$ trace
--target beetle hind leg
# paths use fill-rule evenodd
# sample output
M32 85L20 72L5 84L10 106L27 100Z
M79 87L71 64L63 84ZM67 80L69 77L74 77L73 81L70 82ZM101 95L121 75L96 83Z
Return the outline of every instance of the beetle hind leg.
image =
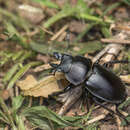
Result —
M128 122L128 121L124 115L119 111L118 106L120 105L116 105L116 112L118 113L119 117L122 117L120 118L124 119L124 120L128 126L129 124L130 126L130 122Z
M130 124L127 120L125 116L121 113L120 112L118 109L118 105L116 105L116 112L115 112L112 110L108 108L103 104L99 101L98 100L96 97L93 97L93 99L95 102L97 104L105 109L111 113L117 115L117 116L122 118L126 123L128 125L130 125Z

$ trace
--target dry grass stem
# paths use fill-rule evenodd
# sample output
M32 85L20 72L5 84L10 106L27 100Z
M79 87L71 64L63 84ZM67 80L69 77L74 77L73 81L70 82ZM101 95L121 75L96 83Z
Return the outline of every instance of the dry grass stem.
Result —
M33 97L29 97L29 102L28 107L31 107L32 105Z
M43 101L43 97L40 97L40 101L39 104L42 105Z
M117 55L118 55L118 53L124 48L120 45L112 44L110 44L107 46L93 58L92 61L95 62L102 58L103 57L102 61L104 62L108 62L112 60L113 58L114 60L114 56Z
M49 31L43 27L40 27L43 31L51 35L54 35L54 33L50 31Z
M63 41L63 39L65 39L67 32L63 32L59 38L56 40L59 42Z
M56 40L68 27L68 25L66 25L62 27L55 35L51 37L50 41Z
M109 43L120 44L130 44L130 40L117 39L101 39L101 42L105 43Z
M92 119L87 122L87 125L91 124L100 120L104 119L109 112L110 111L104 110L104 114L102 114L98 116L97 117Z

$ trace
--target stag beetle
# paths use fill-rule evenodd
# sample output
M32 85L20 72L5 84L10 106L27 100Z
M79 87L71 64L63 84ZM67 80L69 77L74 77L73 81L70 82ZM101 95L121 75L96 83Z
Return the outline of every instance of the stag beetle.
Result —
M85 88L85 92L87 96L89 92L92 96L94 101L98 104L112 113L116 114L124 119L126 118L120 113L118 109L118 105L125 101L127 96L125 87L120 78L103 66L98 64L99 63L91 63L93 62L89 59L81 56L74 56L76 57L67 54L63 54L56 52L54 52L54 55L56 59L61 61L60 64L55 64L51 63L50 65L52 66L55 71L59 71L64 73L66 78L70 83L71 85L68 86L81 86L81 85ZM116 105L116 112L113 111L102 104L103 100L105 102L112 103Z

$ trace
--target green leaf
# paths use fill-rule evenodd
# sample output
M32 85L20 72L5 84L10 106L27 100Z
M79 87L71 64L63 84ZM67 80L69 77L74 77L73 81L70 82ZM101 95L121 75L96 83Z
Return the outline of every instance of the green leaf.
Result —
M8 106L5 104L4 100L0 97L0 105L3 111L4 115L1 113L3 116L4 117L5 114L7 118L5 119L10 122L9 123L13 128L15 128L15 125L13 119L9 111ZM0 93L1 94L1 93ZM7 119L8 118L8 119Z
M103 46L102 46L101 42L97 41L92 42L84 43L84 45L82 45L82 47L80 51L79 50L78 54L91 53L92 53L98 50L101 50Z
M3 79L3 82L6 83L11 79L14 74L15 74L19 67L19 64L15 64L6 74Z
M78 0L76 7L78 10L78 12L83 13L85 13L90 14L92 9L87 7L87 5L85 1L83 0Z
M11 23L7 22L5 23L6 27L6 28L8 32L9 37L13 37L11 36L15 35L19 36L20 35L17 30Z
M9 124L10 123L5 113L0 110L0 120L5 123Z
M29 48L28 44L26 42L26 38L20 35L16 28L13 26L14 25L8 22L5 22L7 33L9 37L9 39L12 39L19 43L19 44L25 48Z
M26 130L25 126L24 121L21 116L16 116L17 119L16 122L18 130Z
M109 5L111 6L107 6L106 10L103 12L102 17L106 15L107 15L108 12L116 8L122 4L119 2L114 3L113 1L113 4Z
M47 119L43 117L38 117L37 115L33 115L32 113L32 116L28 116L27 119L29 122L30 123L34 126L39 128L43 130L52 130L51 127L51 125L50 125L48 120Z
M15 112L16 113L21 106L24 100L24 96L23 98L20 94L19 96L13 97L12 102L12 108L13 112Z
M33 116L34 118L34 115L36 120L37 118L37 121L40 117L40 121L42 118L45 122L45 119L49 121L51 121L57 125L57 126L61 127L74 126L78 126L82 127L83 126L78 123L78 124L73 123L75 122L71 123L71 122L64 119L65 118L61 116L56 114L56 113L48 109L47 107L43 106L39 106L37 107L33 107L25 109L22 114L28 119L32 119L34 120ZM80 119L78 116L78 120Z
M130 0L123 0L121 1L130 6Z
M130 103L130 97L128 97L128 99L121 104L120 104L118 108L121 109L124 107L127 107Z
M20 58L20 57L24 55L25 51L21 50L23 51L20 51L16 53L14 53L13 57L12 55L12 60L15 61Z
M15 75L10 81L7 87L8 89L12 87L13 87L13 86L18 79L20 79L23 74L31 67L30 64L26 64L28 65L23 66Z
M54 8L59 9L58 5L54 3L50 0L34 0L32 1L37 2L41 4L42 5L44 5L50 8Z
M123 126L124 126L128 125L124 119L121 124ZM127 121L130 122L130 116L129 114L126 118Z
M111 34L108 28L103 26L101 29L102 33L104 36L104 37L108 38L112 35Z
M48 28L53 24L59 20L66 17L71 16L75 15L73 14L76 13L77 9L78 8L74 8L73 6L73 8L69 5L65 5L63 9L54 16L50 18L49 18L47 22L45 22L43 26L46 28Z
M26 65L21 67L21 68L14 76L10 81L7 87L8 89L12 87L13 87L13 86L16 82L18 80L25 74L23 73L26 73L29 69L30 68L34 66L40 65L42 63L40 62L29 62L31 63L27 64Z
M48 46L44 44L40 44L33 42L31 42L30 45L32 49L33 50L37 52L42 53L44 54L48 52Z

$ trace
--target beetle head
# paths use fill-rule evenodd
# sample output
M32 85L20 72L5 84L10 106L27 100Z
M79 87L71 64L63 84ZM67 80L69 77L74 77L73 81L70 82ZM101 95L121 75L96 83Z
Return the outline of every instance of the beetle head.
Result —
M53 67L54 71L55 73L56 71L65 73L69 72L69 71L71 67L73 57L71 55L58 53L59 52L54 52L53 54L56 59L61 61L60 64L55 64L51 63L49 64Z

